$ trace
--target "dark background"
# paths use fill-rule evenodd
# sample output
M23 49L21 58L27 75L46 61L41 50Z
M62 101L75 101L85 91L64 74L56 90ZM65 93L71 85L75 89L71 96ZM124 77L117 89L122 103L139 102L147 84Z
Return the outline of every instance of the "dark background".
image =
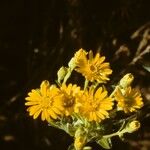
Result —
M29 91L33 88L39 87L41 81L46 79L53 83L56 78L57 70L63 65L67 65L67 63L73 55L75 51L82 47L87 50L91 49L94 51L100 50L110 63L113 70L110 83L114 84L119 81L120 77L129 71L135 75L134 86L141 87L144 100L147 103L150 98L149 75L149 71L142 66L149 66L149 54L142 55L142 57L135 62L132 60L140 54L136 55L140 42L145 38L145 45L140 50L140 52L144 51L150 42L150 19L149 0L27 0L16 0L10 1L6 0L0 2L0 150L5 150L9 149L16 150L66 150L68 146L74 140L64 132L48 126L46 122L42 122L40 119L34 120L29 116L24 105L24 99ZM148 117L141 118L142 125L141 129L133 135L128 136L127 140L122 142L116 138L113 142L113 150L118 150L121 145L123 149L147 150L150 149L150 125L149 121L150 117L147 115L143 115ZM102 149L92 142L93 149L97 150ZM138 36L131 36L136 32ZM142 111L148 113L146 108ZM144 36L148 30L146 38Z

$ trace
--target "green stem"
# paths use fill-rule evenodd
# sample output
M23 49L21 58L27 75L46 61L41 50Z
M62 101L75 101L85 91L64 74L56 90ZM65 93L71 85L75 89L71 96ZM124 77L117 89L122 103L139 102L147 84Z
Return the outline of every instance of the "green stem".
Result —
M116 136L118 136L120 132L117 131L117 132L107 135L102 136L105 138L110 138Z
M108 138L110 138L114 136L118 136L125 133L126 131L127 130L123 130L125 123L125 121L124 121L121 126L119 130L116 132L108 135L104 135L103 137Z
M86 79L84 85L84 89L85 91L88 86L89 81Z
M63 84L65 84L71 75L71 74L73 70L72 70L69 68L68 72L65 77L63 81Z
M111 94L110 97L112 98L119 87L120 86L116 86L114 90Z
M114 133L107 135L102 136L105 138L110 138L115 136L119 136L119 137L125 133L127 133L127 130L125 129L121 130L123 131L118 131Z
M58 125L54 122L51 122L50 120L49 125L50 126L57 128L60 128L60 125Z

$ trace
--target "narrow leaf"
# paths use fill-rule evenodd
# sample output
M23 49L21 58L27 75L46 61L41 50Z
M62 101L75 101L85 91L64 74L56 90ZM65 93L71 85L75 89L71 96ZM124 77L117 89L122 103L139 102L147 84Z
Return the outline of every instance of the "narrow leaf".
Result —
M150 72L150 66L147 66L143 65L143 68L149 72Z
M110 138L102 138L96 142L104 148L107 149L111 149L112 145L111 140Z

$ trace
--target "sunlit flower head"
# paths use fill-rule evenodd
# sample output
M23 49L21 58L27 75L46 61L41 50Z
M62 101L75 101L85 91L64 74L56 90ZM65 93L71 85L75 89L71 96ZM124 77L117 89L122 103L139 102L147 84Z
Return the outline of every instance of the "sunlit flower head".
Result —
M113 102L112 98L108 97L107 95L107 91L102 89L101 87L97 89L95 93L95 90L93 88L89 88L91 89L85 91L83 95L79 98L75 109L76 113L78 113L82 116L84 117L89 121L94 121L99 122L105 119L105 118L109 118L109 115L108 110L111 110L113 106Z
M81 88L76 85L69 84L68 87L66 84L62 84L61 88L60 86L59 96L62 102L63 110L63 112L65 116L69 116L73 114L72 113L74 112L74 107L76 103L76 97L82 93L80 90L80 89Z
M104 62L105 58L103 55L102 58L98 52L95 57L93 57L93 53L91 50L88 54L88 59L87 56L87 52L82 49L81 49L77 52L76 53L74 57L76 62L76 66L77 66L75 70L83 75L87 80L92 81L90 82L96 81L100 83L104 83L108 80L109 80L108 76L112 73L112 69L111 71L109 64L110 63Z
M118 104L117 103L118 108L123 110L126 113L132 112L136 111L136 110L141 108L143 105L142 97L141 96L140 92L135 89L130 88L132 87L127 87L129 88L126 88L124 92L122 93L120 89L118 88L115 94L115 99L117 100Z
M40 89L33 89L32 91L28 93L28 97L25 98L27 102L26 101L25 105L28 106L27 111L28 111L30 116L34 116L33 117L35 120L41 113L41 117L42 121L47 120L48 122L52 119L57 119L58 117L61 113L62 108L60 100L57 98L58 92L60 90L53 85L50 86L50 85L48 81L43 81L41 84Z

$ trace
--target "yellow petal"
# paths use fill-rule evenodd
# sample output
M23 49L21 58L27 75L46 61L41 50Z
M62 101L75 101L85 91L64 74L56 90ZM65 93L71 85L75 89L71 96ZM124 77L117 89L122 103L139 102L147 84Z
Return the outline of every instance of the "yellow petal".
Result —
M41 109L40 109L36 112L35 113L33 117L35 119L40 115L41 111Z
M39 105L37 105L29 107L28 112L29 110L29 115L31 116L35 114L40 108Z
M47 89L48 91L50 84L49 86L49 81L46 80L42 82L40 88L41 93L43 96L47 96Z
M26 102L25 104L26 106L35 105L40 104L36 101L29 101L31 102Z

